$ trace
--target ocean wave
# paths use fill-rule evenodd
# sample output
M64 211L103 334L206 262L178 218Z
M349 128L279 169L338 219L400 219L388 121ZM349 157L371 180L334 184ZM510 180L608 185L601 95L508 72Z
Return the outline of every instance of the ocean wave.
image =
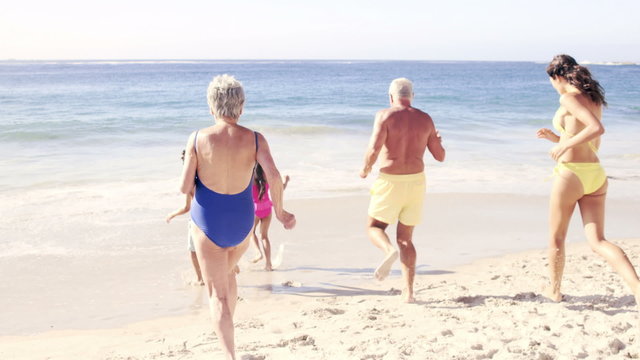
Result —
M594 62L590 61L581 61L580 64L585 65L593 65L614 66L636 66L640 65L640 63L633 62L629 62L609 61Z
M295 125L291 126L259 126L255 127L257 131L264 133L280 134L293 135L314 135L337 134L347 134L352 133L352 130L345 128L333 127L329 126L317 125Z

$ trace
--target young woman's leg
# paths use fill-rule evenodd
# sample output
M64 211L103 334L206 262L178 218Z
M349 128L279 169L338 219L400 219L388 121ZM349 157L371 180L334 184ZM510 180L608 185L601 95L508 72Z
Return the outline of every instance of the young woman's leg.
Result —
M549 228L550 232L548 256L549 260L549 269L550 285L543 291L542 295L556 302L561 301L562 296L560 291L565 261L565 241L570 219L575 207L577 201L582 195L583 190L582 185L577 177L572 173L566 170L561 170L559 174L555 177L550 197L549 212Z
M620 274L638 300L640 300L640 283L636 271L624 252L617 246L605 240L604 231L605 204L607 185L606 181L602 188L590 195L586 195L578 201L588 243L593 251L604 258L618 274Z

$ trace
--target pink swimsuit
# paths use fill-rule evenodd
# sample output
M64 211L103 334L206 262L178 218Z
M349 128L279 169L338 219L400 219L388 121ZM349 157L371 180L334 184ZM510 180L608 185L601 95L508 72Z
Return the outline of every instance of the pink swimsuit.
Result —
M272 207L272 203L269 197L269 187L268 183L265 183L265 191L261 200L259 198L259 190L258 186L254 183L252 189L253 199L255 211L255 215L259 218L262 219L266 217L271 214Z

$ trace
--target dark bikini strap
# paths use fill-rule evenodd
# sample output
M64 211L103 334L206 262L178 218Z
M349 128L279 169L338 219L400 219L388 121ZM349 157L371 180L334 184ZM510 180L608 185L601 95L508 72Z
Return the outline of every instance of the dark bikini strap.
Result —
M255 139L256 154L258 151L258 132L254 131Z
M258 147L259 149L258 142L258 132L254 131L255 142L256 152L256 159L252 173L252 183L253 181L253 174L254 174L256 169L258 165L257 157Z
M198 129L195 133L194 142L194 148L196 155L197 153L197 138L199 130Z

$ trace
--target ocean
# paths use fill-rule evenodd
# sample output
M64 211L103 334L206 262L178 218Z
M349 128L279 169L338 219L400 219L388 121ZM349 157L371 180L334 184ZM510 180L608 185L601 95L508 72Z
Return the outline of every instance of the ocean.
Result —
M290 199L322 198L366 194L372 179L363 180L358 177L376 111L388 105L387 88L392 79L405 76L414 82L415 99L413 105L429 113L440 131L447 154L446 162L438 163L426 155L428 193L488 193L548 195L553 162L547 154L552 144L535 136L537 128L550 127L559 97L548 81L544 63L524 62L315 61L10 61L0 62L0 231L1 293L8 294L0 304L19 313L41 305L33 295L49 278L69 291L52 293L50 315L57 328L79 326L83 322L65 323L67 312L87 297L100 306L100 292L111 287L136 300L152 286L168 283L185 298L181 285L189 269L166 239L170 237L184 239L184 226L162 225L162 215L183 203L177 187L181 168L180 155L191 132L214 123L206 102L206 87L214 75L226 73L236 76L245 86L246 102L241 124L265 134L279 169L292 179L285 196ZM637 147L640 131L640 65L588 65L605 89L609 106L604 113L605 134L599 156L610 178L609 197L640 200L640 151ZM44 324L24 324L17 319L0 321L0 335L50 329ZM162 259L186 270L156 277L144 269ZM153 310L155 305L165 310L162 298L138 305ZM111 314L95 321L118 318L119 304L110 304ZM36 271L42 263L45 274Z
M247 101L241 123L263 133L269 141L279 167L294 178L289 196L296 198L319 197L360 193L369 186L357 177L376 111L388 105L387 88L393 78L404 76L412 80L415 88L414 105L432 115L448 151L446 163L436 164L427 157L430 192L526 192L547 193L545 178L553 165L546 153L551 144L535 138L535 131L541 127L551 127L550 120L557 106L558 96L548 82L543 63L472 62L360 61L64 61L60 62L0 62L0 149L5 155L1 161L0 191L20 191L45 187L70 187L93 184L156 182L174 178L179 174L179 155L190 132L213 123L206 101L206 87L214 74L231 73L244 83ZM591 66L591 70L604 87L610 104L604 115L606 130L600 157L610 176L635 186L640 179L640 154L635 147L640 120L640 66Z

